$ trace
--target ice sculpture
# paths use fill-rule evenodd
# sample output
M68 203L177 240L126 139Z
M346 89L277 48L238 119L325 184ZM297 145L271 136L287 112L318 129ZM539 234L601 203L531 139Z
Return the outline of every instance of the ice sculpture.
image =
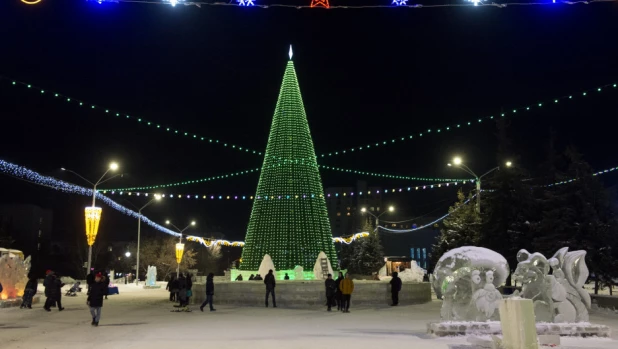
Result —
M273 274L276 270L274 264L270 256L271 255L266 254L263 259L261 263L259 268L258 273L263 279L268 274L269 270L273 270Z
M151 287L156 286L157 271L156 266L148 266L147 272L146 285L147 286Z
M441 314L442 319L448 321L458 320L463 321L484 321L498 318L497 309L502 298L496 288L504 283L509 274L509 267L505 258L497 252L481 247L465 246L448 251L438 260L432 276L432 285L438 297L443 299Z
M294 269L295 280L304 280L303 267L301 266L296 266Z
M4 253L0 259L0 282L3 286L3 290L0 294L0 300L3 300L15 298L23 296L23 292L28 279L28 275L30 268L31 260L30 256L25 259L24 260L21 251L13 250L8 250L8 253Z
M331 263L327 256L325 252L320 252L317 258L313 268L314 278L318 280L325 279L327 278L327 275L324 275L324 271L322 265L322 259L326 259L328 273L334 276L334 273L332 268Z
M591 305L590 295L582 288L589 274L585 261L586 251L578 251L568 252L568 246L557 251L555 255L549 260L540 253L530 253L522 248L517 255L518 265L513 275L516 281L522 283L522 292L515 294L533 300L536 322L553 322L558 323L569 322L583 322L588 320L588 310ZM553 274L549 275L550 268L553 269Z

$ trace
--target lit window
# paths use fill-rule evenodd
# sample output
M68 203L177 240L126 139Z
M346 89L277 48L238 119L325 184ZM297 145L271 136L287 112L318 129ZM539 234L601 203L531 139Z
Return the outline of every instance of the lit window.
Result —
M347 212L347 216L350 216L352 214L349 212Z
M41 237L42 233L42 232L40 229L38 232L38 237Z
M371 207L370 210L373 211L374 211L374 207Z
M396 227L397 225L393 223L392 226L392 227Z
M347 207L347 210L350 211L352 209L349 207Z
M108 252L111 252L112 250L112 246L109 246L108 248Z
M341 213L339 212L337 212L337 216L341 216Z

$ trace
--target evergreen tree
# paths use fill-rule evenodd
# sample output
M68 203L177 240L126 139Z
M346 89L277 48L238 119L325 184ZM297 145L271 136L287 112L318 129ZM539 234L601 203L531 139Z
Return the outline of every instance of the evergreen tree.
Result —
M587 250L586 262L591 272L595 277L595 294L600 286L611 283L611 279L618 276L617 263L615 258L617 247L616 218L610 204L606 190L593 172L590 166L574 148L568 148L564 155L568 165L566 173L569 178L574 180L558 185L545 187L544 196L553 199L544 202L543 216L539 226L540 232L539 237L534 239L534 246L542 253L549 257L560 247L566 246L573 250Z
M384 254L378 231L376 230L372 219L369 217L363 221L361 227L361 232L369 232L369 236L357 240L350 245L342 248L342 264L347 268L349 272L356 274L368 275L379 270L384 265Z
M457 194L458 200L454 205L449 208L449 216L442 221L442 227L440 231L440 235L436 238L436 244L433 245L431 258L432 260L432 265L435 265L441 256L448 251L455 248L463 246L476 246L479 242L480 217L476 211L474 196L470 194L466 196L461 188Z

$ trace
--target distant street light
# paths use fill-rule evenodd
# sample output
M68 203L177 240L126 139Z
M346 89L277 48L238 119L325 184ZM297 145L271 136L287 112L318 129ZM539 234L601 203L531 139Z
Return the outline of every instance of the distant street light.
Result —
M165 224L170 225L179 231L179 243L177 243L175 247L177 264L177 278L179 277L179 273L180 263L181 263L184 251L184 245L182 242L182 236L183 232L192 226L193 226L197 225L195 221L193 221L183 229L180 229L169 221L170 220L166 220Z
M138 209L138 236L137 245L136 268L136 285L140 284L139 283L139 271L140 251L141 228L141 224L142 210L143 210L151 204L156 201L160 201L162 199L161 195L157 194L155 194L153 198L145 204L145 205Z
M481 206L481 180L482 178L496 170L498 170L501 168L499 166L492 169L488 171L484 174L478 177L475 172L472 171L469 167L465 165L460 157L454 157L452 163L446 164L450 167L455 167L463 170L471 175L475 177L476 185L476 212L480 214ZM504 165L508 168L512 167L512 161L507 161Z
M65 168L60 168L64 171L72 173L84 180L93 186L92 206L85 208L86 231L87 241L89 248L88 252L87 273L90 273L92 256L92 246L95 241L102 213L102 208L95 206L96 200L97 186L110 180L118 176L122 176L122 174L117 174L104 180L109 171L114 171L119 168L118 163L112 162L106 171L96 183L93 183L76 172Z
M380 214L376 216L365 208L366 207L361 208L361 212L363 213L367 213L374 217L376 220L376 229L380 228L379 227L379 217L388 212L394 212L395 209L394 206L389 206L387 211L384 211Z
M128 259L131 255L131 254L128 250L125 254L125 255Z

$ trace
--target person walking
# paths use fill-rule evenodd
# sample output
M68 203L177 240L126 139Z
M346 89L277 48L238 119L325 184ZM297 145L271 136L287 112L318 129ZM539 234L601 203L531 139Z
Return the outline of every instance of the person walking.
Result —
M190 298L192 297L192 284L193 286L192 279L192 274L188 273L187 274L186 278L187 290L187 298L186 305L188 306L190 302Z
M185 278L183 273L179 273L178 284L179 290L178 294L179 308L183 308L187 306L187 287L186 278Z
M276 286L275 277L273 273L273 270L269 270L269 271L265 278L264 279L264 283L266 286L265 306L268 307L268 300L269 294L272 294L273 307L276 308L275 289Z
M334 297L337 305L337 310L339 311L343 309L341 309L342 301L342 296L341 291L339 287L342 280L344 279L343 274L342 272L339 272L338 277L335 281L336 283L336 292Z
M94 270L91 270L89 274L87 276L86 280L88 291L87 291L89 294L90 286L94 283L95 275Z
M166 287L166 290L168 290L170 294L169 299L171 301L175 301L176 299L177 288L176 290L174 287L174 285L176 281L175 277L172 275L169 280Z
M99 273L102 275L102 281L105 286L105 298L107 301L108 297L107 299L109 292L110 279L108 275Z
M339 287L341 291L342 295L342 299L341 310L345 313L349 313L350 302L351 298L354 288L354 284L349 273L346 273L345 277L340 283Z
M87 299L87 304L89 307L92 318L91 326L98 326L101 316L101 311L102 309L104 296L107 294L106 285L103 279L103 275L99 273L95 275L94 281L90 287L90 292Z
M399 279L398 274L397 272L393 272L391 282L390 280L391 290L392 302L391 306L397 306L399 302L399 298L398 295L401 290L402 286L402 282L400 278Z
M325 290L327 302L327 311L331 312L331 308L334 302L334 298L336 293L337 284L335 280L332 278L332 274L328 274L327 278L325 281Z
M20 308L25 308L32 309L32 303L33 297L36 293L37 292L38 282L37 278L30 275L29 279L25 287L23 296L23 300L21 305Z
M203 313L203 308L208 304L210 308L210 312L215 311L217 310L213 308L214 282L214 275L213 273L209 273L207 277L206 286L206 300L201 304L200 309Z

